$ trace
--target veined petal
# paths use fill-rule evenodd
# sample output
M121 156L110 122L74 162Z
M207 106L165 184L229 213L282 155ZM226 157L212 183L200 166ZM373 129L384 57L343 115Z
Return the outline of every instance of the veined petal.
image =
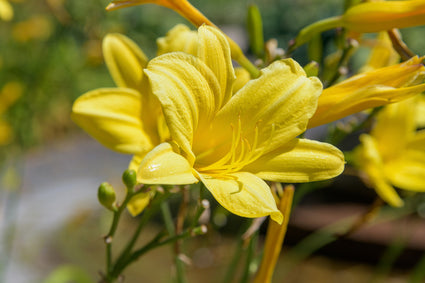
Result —
M399 88L395 88L377 85L367 86L360 88L355 87L348 89L339 89L338 85L325 89L319 100L319 104L316 112L312 118L310 119L308 127L311 128L331 122L361 111L372 108L400 101L418 94L425 91L425 83L423 84L409 87Z
M219 83L221 92L215 99L215 108L217 111L229 100L232 95L232 85L235 79L235 75L232 63L231 54L229 44L226 38L217 28L204 25L198 29L199 39L198 58L204 61L208 67L212 70Z
M200 60L193 56L181 52L177 53L168 53L160 56L150 61L145 71L150 81L153 94L157 97L161 103L163 112L172 138L181 148L188 157L190 163L193 163L195 159L191 149L193 140L194 133L198 127L206 127L214 116L215 110L215 99L214 95L218 93L220 88L211 70Z
M392 184L399 188L412 191L423 192L425 191L425 151L407 150L396 160L391 161L386 164L385 169L386 177L390 180Z
M131 88L139 90L142 82L143 72L143 68L146 67L148 60L146 56L132 40L121 34L116 33L112 34L108 34L103 41L103 52L106 64L117 86Z
M278 182L292 183L309 182L329 179L341 174L344 169L344 156L340 150L330 144L304 139L297 139L285 146L277 149L263 156L242 170L250 172L263 179Z
M144 132L141 117L142 106L141 103L141 94L133 89L105 88L91 91L81 96L74 102L71 117L77 124L93 137L108 148L124 153L140 154L149 150L153 147L150 137Z
M201 180L215 198L224 208L237 215L250 218L259 217L270 215L272 219L280 224L283 220L283 215L277 208L275 201L268 185L262 180L251 173L243 172L239 172L220 176L210 176L204 174L200 175Z
M355 156L356 162L359 167L365 174L365 180L368 185L373 188L376 192L384 201L393 206L399 207L403 205L403 202L395 190L390 184L386 176L384 169L384 165L380 156L377 146L376 142L371 136L364 134L360 136L361 145L355 151Z
M169 31L165 37L158 38L157 41L158 49L157 54L161 55L166 53L179 51L196 56L198 51L198 35L197 31L191 30L186 25L182 24L178 24Z
M267 153L287 143L305 130L308 120L316 109L318 96L320 95L322 88L321 82L315 77L308 78L300 65L292 59L285 59L273 63L261 71L261 76L257 79L249 81L240 91L235 94L223 108L219 111L210 131L211 135L205 134L204 141L197 143L209 147L214 143L218 145L227 143L232 140L232 130L240 128L243 132L239 135L247 140L256 152ZM222 149L224 153L229 150L229 145ZM201 151L207 151L207 147Z
M137 176L137 180L139 183L148 184L177 185L190 184L198 182L198 180L193 174L193 169L190 163L181 155L173 151L172 146L168 143L162 143L156 147L145 156L138 169Z

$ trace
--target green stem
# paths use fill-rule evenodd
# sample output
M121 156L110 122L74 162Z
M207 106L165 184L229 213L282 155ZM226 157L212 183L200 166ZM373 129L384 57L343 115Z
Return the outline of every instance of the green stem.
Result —
M166 192L162 194L157 193L155 197L152 201L148 209L145 210L135 231L131 239L116 261L114 266L112 267L108 273L110 278L114 279L118 277L123 269L129 264L129 259L131 256L131 252L140 234L143 227L148 221L159 209L161 203L169 196L170 192Z
M243 245L243 241L241 237L239 237L239 239L237 243L236 249L233 256L232 260L231 260L224 278L223 283L228 283L232 282L235 275L235 272L240 261L241 255L242 257Z
M338 17L333 17L318 21L302 29L296 38L294 43L290 46L287 53L289 54L293 52L295 49L311 40L313 36L324 31L335 28L342 25L341 21L343 17L339 16L336 16Z
M177 244L179 239L183 238L178 233L176 236L176 230L174 227L174 222L172 218L172 215L170 211L169 206L167 202L163 202L161 205L161 209L163 217L167 231L172 237L176 237L175 243ZM179 257L179 248L175 245L174 251L175 255L174 256L176 271L177 281L178 283L182 283L186 282L185 275L184 264Z
M237 236L238 242L233 256L228 267L223 280L223 283L228 283L232 282L239 263L242 255L243 254L244 240L242 236L245 232L251 226L252 220L248 219L241 228Z
M120 205L116 211L114 211L113 220L110 229L108 233L105 237L106 251L106 270L107 274L110 274L112 270L112 244L113 238L117 229L120 218L122 213L125 209L127 205L130 200L135 194L133 193L127 193L125 198L122 204Z
M258 229L252 236L249 240L249 244L247 250L247 254L245 262L245 264L240 283L247 283L249 280L251 273L252 275L251 269L251 265L253 261L255 255L255 251L257 246L258 233Z
M148 243L146 245L130 254L125 262L121 265L115 271L116 274L120 274L126 267L135 261L137 261L140 257L148 252L153 249L166 245L191 236L191 230L188 230L183 233L179 235L175 235L168 238L160 242L161 238L166 234L163 232L161 232L157 235ZM184 281L178 281L181 282L186 282Z
M235 56L234 60L241 65L240 66L247 70L250 74L251 78L253 78L254 79L259 77L260 75L260 71L242 52L241 50L238 57ZM232 52L232 56L234 56L233 54Z

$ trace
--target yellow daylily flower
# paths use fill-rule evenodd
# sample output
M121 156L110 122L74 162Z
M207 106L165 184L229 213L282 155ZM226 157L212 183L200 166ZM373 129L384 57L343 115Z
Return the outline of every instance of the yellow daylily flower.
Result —
M138 182L149 184L189 184L201 181L221 205L233 213L245 217L259 217L269 215L278 223L282 222L282 213L278 210L269 186L262 179L279 182L305 182L329 179L341 173L344 166L344 158L341 152L331 145L314 141L295 138L305 130L308 120L314 113L322 87L320 81L315 77L307 78L302 68L292 59L277 61L261 71L261 76L245 84L236 94L232 96L232 88L235 77L230 55L230 50L227 40L216 28L203 26L198 29L199 43L198 58L184 53L168 53L151 60L144 72L150 81L153 94L158 97L171 134L172 142L162 143L147 154L141 163L138 172Z
M9 21L13 18L14 14L13 9L9 2L6 0L0 0L0 19L5 21Z
M425 68L422 63L423 58L414 57L407 61L396 65L369 71L354 76L335 85L325 89L319 99L317 111L310 120L308 127L310 128L325 124L364 110L391 103L397 102L425 91L425 83L423 83L425 74Z
M361 145L354 152L354 161L358 167L363 173L367 183L376 190L377 194L385 201L393 206L402 206L403 202L393 187L394 186L406 190L418 192L425 192L425 130L416 131L415 118L416 102L419 97L415 97L404 101L387 106L378 113L377 118L377 122L370 135L364 134L360 137Z
M296 39L295 47L302 45L311 39L314 35L324 31L338 27L342 27L354 32L365 33L370 33L390 30L394 28L403 28L417 26L425 24L425 0L407 0L405 1L385 1L363 2L348 9L343 15L322 20L305 27L299 34Z

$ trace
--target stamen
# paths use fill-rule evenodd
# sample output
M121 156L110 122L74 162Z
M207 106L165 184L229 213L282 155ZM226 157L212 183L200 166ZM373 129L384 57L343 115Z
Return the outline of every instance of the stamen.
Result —
M259 138L259 122L256 123L254 130L252 144L250 143L248 138L244 137L242 131L242 124L239 116L237 128L235 129L233 124L229 125L232 127L232 137L231 146L228 152L221 158L217 161L205 167L199 168L200 171L213 175L219 175L223 176L229 173L236 172L240 170L260 157L264 154L267 147L258 148ZM269 143L273 137L276 130L275 124L272 124L269 139L262 144Z

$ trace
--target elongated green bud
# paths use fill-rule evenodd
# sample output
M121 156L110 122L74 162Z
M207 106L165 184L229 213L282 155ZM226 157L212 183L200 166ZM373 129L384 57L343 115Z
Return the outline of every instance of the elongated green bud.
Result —
M116 197L116 196L115 192L113 188L109 183L105 182L104 182L99 186L98 191L98 199L101 204L106 208L112 211L115 211L116 207L115 203Z
M250 5L248 9L247 24L249 36L250 44L252 51L258 58L263 58L264 54L264 42L263 27L261 15L259 9L256 5Z
M132 191L137 183L137 178L135 170L132 170L128 169L126 170L125 170L122 176L123 183L124 183L129 191Z

